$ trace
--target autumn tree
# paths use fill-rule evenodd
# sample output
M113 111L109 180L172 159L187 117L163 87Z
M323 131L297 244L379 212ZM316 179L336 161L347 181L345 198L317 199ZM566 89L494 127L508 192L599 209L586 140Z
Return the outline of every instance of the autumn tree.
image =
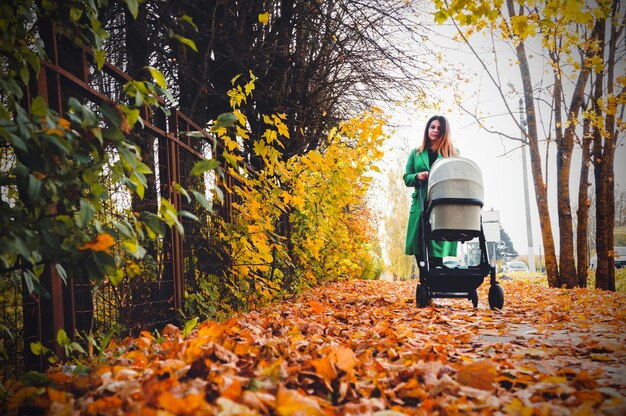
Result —
M389 264L388 265L389 269L394 276L400 279L407 279L411 277L412 270L413 256L406 256L405 251L406 231L410 208L410 194L401 179L404 172L399 169L387 171L387 179L384 192L386 204L384 211L384 245Z
M415 7L409 2L394 0L357 2L352 0L310 2L298 0L247 0L236 2L184 1L169 3L148 0L139 6L141 19L134 24L143 24L147 40L144 50L150 50L150 63L165 74L183 111L203 126L229 109L227 93L235 76L251 71L257 78L257 91L240 110L246 114L252 137L258 137L267 129L262 114L285 113L291 139L281 151L288 158L322 146L327 132L340 121L361 112L377 101L397 99L401 92L414 97L421 97L431 70L423 56L427 51L403 40L417 37L412 20ZM243 152L250 163L257 167L259 160L245 141ZM185 39L193 42L194 48L170 34L171 30L183 34Z
M436 20L442 22L450 18L458 30L460 38L469 46L498 90L512 121L519 127L530 150L532 172L545 252L547 275L549 285L573 287L578 283L574 252L573 228L569 185L572 155L576 137L584 134L584 117L590 118L593 137L592 149L596 187L599 197L595 199L601 208L598 226L602 226L602 235L612 236L613 228L608 214L613 212L613 170L612 159L615 147L616 129L615 110L617 105L623 105L623 96L613 93L614 85L620 78L615 75L615 59L623 53L617 50L618 38L623 35L623 12L619 10L618 2L599 2L598 7L592 7L581 2L568 2L550 1L538 4L534 2L497 1L478 4L474 2L452 3L436 0ZM488 29L491 34L509 43L515 54L520 75L521 89L528 129L524 129L517 118L515 110L509 105L496 57L493 66L480 56L471 43L471 33ZM541 126L545 129L546 140L555 142L557 150L556 164L560 250L558 264L548 206L548 195L540 143L545 138L540 135ZM528 47L540 47L552 76L552 82L545 86L541 74L532 73L529 63ZM611 289L611 271L603 267L599 272L598 287ZM608 261L608 242L598 240L600 257ZM587 201L587 186L581 186L579 200ZM540 124L542 113L548 111L548 126ZM582 273L588 267L583 258L578 265L578 272ZM587 102L595 103L591 114L585 106ZM605 32L609 33L610 41L604 42ZM520 140L510 135L499 133L508 138ZM590 81L595 73L593 89ZM578 236L587 234L579 229Z

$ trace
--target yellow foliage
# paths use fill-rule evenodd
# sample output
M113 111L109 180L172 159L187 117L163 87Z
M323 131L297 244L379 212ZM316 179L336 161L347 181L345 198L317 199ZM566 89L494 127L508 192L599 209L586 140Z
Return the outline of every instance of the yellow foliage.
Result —
M290 140L288 121L285 114L261 115L266 128L263 134L250 145L254 153L262 159L264 169L251 176L238 167L241 156L231 153L239 147L237 142L226 135L226 130L216 132L226 146L224 157L233 167L227 171L235 177L237 185L232 191L237 195L233 208L235 212L235 224L222 222L217 234L228 247L233 265L228 274L234 296L255 304L272 299L282 288L295 289L334 279L360 277L372 262L372 255L367 248L376 229L370 222L364 198L371 180L366 175L378 169L375 165L383 154L380 148L385 137L383 130L385 121L381 110L376 108L358 117L346 121L329 131L323 152L317 149L285 161L282 155L283 140ZM250 74L249 88L236 85L238 77L233 79L233 88L228 94L237 119L235 129L242 140L251 140L245 118L237 108L254 89L254 75ZM351 260L347 260L346 253L350 253Z

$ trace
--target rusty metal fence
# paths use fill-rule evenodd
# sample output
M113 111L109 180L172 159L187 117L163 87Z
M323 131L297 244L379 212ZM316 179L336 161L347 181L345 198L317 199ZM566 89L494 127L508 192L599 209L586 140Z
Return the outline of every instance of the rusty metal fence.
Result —
M0 323L2 331L0 362L0 378L12 377L29 370L43 370L46 366L45 359L32 353L29 346L33 342L39 341L60 353L54 341L59 328L64 328L68 334L83 332L102 333L115 326L128 335L140 329L153 329L175 321L183 305L185 291L195 291L202 277L217 274L229 264L220 254L217 240L212 237L212 225L216 219L203 217L200 223L182 219L185 230L184 238L174 231L148 246L143 277L126 280L117 287L107 283L96 285L86 277L64 283L54 270L46 271L41 283L50 293L50 299L30 297L22 281L0 278ZM154 171L143 200L136 201L118 184L110 184L111 205L104 216L112 219L119 214L119 206L126 204L156 213L160 198L168 198L176 208L197 213L196 206L190 206L169 184L176 183L197 189L215 180L207 173L204 178L197 179L188 174L196 161L216 156L211 153L222 148L220 143L177 109L170 109L169 114L144 108L142 114L145 128L134 134L134 141L142 150L143 161ZM91 50L76 47L66 39L54 34L53 28L43 26L40 34L46 46L48 58L29 88L30 96L43 96L52 110L63 114L68 97L74 97L87 104L111 103L122 100L123 85L132 79L117 67L105 62L103 70L97 71ZM224 218L231 218L232 195L226 195L215 211ZM234 179L224 171L222 181L231 189ZM184 134L193 131L203 132L202 139Z

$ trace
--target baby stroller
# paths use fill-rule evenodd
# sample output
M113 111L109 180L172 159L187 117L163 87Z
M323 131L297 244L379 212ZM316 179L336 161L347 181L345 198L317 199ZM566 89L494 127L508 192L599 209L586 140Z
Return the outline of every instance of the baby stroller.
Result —
M461 157L439 158L432 166L429 176L427 188L427 199L423 203L419 229L422 258L418 265L420 274L416 292L416 303L418 307L426 307L432 298L465 298L471 300L475 309L478 305L478 296L477 289L483 282L485 277L489 275L491 285L488 298L490 308L502 309L504 302L504 291L496 280L495 266L490 265L481 218L481 209L483 205L483 187L481 169L471 160ZM429 261L431 248L430 241L447 241L466 242L478 237L480 250L480 262L476 265L461 265L451 268L444 266L432 267ZM419 191L424 192L422 185Z

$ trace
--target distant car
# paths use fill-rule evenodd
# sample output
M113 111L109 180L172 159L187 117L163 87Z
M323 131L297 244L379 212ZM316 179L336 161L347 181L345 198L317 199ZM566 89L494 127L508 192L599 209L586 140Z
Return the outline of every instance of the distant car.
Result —
M517 272L528 272L529 270L528 266L522 261L509 261L511 262L507 262L503 268L503 272L505 273L510 272L508 273Z
M614 260L615 258L615 268L618 269L626 267L626 246L618 246L614 247L615 255ZM589 266L591 270L596 270L597 264L597 255L594 255L590 261L590 266Z

